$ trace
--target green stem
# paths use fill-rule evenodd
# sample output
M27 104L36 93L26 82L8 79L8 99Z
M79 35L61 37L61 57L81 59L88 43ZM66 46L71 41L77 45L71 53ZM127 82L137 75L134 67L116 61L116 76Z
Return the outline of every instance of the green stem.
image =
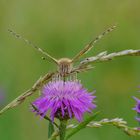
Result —
M54 132L54 126L51 121L50 123L49 121L48 130L48 138L50 138Z
M59 132L60 136L60 140L65 140L66 128L67 124L67 120L60 120Z

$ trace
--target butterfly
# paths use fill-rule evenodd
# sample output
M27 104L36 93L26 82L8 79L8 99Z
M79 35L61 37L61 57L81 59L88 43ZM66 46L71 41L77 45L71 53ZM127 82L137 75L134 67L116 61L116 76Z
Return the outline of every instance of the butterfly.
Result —
M53 57L47 52L35 45L30 41L26 39L12 30L10 29L7 30L14 36L19 39L23 40L24 42L32 47L44 55L43 59L47 59L47 60L52 62L57 65L57 70L53 72L48 73L43 76L42 76L34 83L32 87L23 93L6 106L0 111L0 115L2 114L9 109L13 108L19 105L24 102L26 98L41 90L41 89L48 81L52 80L56 80L61 79L65 81L68 76L70 78L75 81L77 73L80 73L94 68L92 65L97 62L102 62L109 61L116 57L125 56L129 55L132 56L140 56L140 50L131 50L133 49L128 50L124 50L119 52L115 52L108 54L107 51L102 52L93 57L85 58L82 61L81 60L77 66L72 65L76 62L79 61L81 57L90 51L101 38L115 29L117 27L114 25L110 27L90 42L78 53L71 59L69 58L65 58L57 59Z

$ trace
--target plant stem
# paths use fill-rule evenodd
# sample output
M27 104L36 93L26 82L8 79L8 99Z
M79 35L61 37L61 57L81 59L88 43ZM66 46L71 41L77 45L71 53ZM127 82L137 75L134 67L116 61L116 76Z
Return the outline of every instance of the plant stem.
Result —
M60 120L59 132L60 136L60 140L65 140L66 128L67 124L67 120Z

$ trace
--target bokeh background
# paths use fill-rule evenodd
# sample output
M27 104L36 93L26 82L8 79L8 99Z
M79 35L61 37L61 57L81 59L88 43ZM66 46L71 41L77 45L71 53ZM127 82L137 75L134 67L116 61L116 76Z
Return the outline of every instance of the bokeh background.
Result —
M111 25L116 24L118 25L115 31L104 37L85 57L92 56L102 51L108 50L108 52L118 51L126 49L140 49L140 0L58 0L39 0L0 0L0 109L24 91L32 86L35 81L42 75L48 72L57 69L55 65L46 61L41 59L42 55L25 43L20 40L16 39L7 32L8 28L12 29L19 33L47 51L56 58L67 57L71 58L78 52L94 37ZM96 64L96 68L88 72L80 74L79 77L86 88L90 91L97 89L96 96L97 96L96 103L98 106L97 110L102 110L101 114L96 119L121 117L128 121L129 126L136 126L138 125L134 118L136 114L132 109L135 103L131 96L140 97L138 86L140 85L140 57L124 57L115 59L112 61L104 63ZM33 101L37 96L37 93L35 96L30 98L16 109L10 110L0 117L0 139L3 140L47 140L47 130L48 124L45 120L41 120L32 113L29 108L29 103ZM106 126L99 129L85 129L75 135L70 139L77 140L77 139L84 140L111 140L138 140L140 137L130 137L126 135L121 131L111 126Z

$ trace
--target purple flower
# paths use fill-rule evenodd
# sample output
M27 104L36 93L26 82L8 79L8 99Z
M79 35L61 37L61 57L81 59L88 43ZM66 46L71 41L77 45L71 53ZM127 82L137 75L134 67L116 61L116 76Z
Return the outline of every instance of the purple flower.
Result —
M140 100L138 98L134 97L133 97L136 101L137 103L133 109L134 110L137 112L137 117L134 118L139 122L140 122Z
M38 110L36 111L35 109L34 112L36 112L43 117L44 117L49 110L50 110L50 117L52 121L54 121L54 117L56 117L60 119L69 119L75 117L78 121L82 121L83 115L86 112L91 112L96 106L97 105L93 104L93 101L96 96L92 96L93 92L91 93L90 93L84 88L80 82L70 81L65 81L67 82L61 81L57 81L55 82L50 82L46 85L43 88L41 97L37 99L33 102L33 104Z
M140 99L139 99L135 97L133 97L136 101L137 103L135 107L132 109L134 110L138 113L140 113Z

